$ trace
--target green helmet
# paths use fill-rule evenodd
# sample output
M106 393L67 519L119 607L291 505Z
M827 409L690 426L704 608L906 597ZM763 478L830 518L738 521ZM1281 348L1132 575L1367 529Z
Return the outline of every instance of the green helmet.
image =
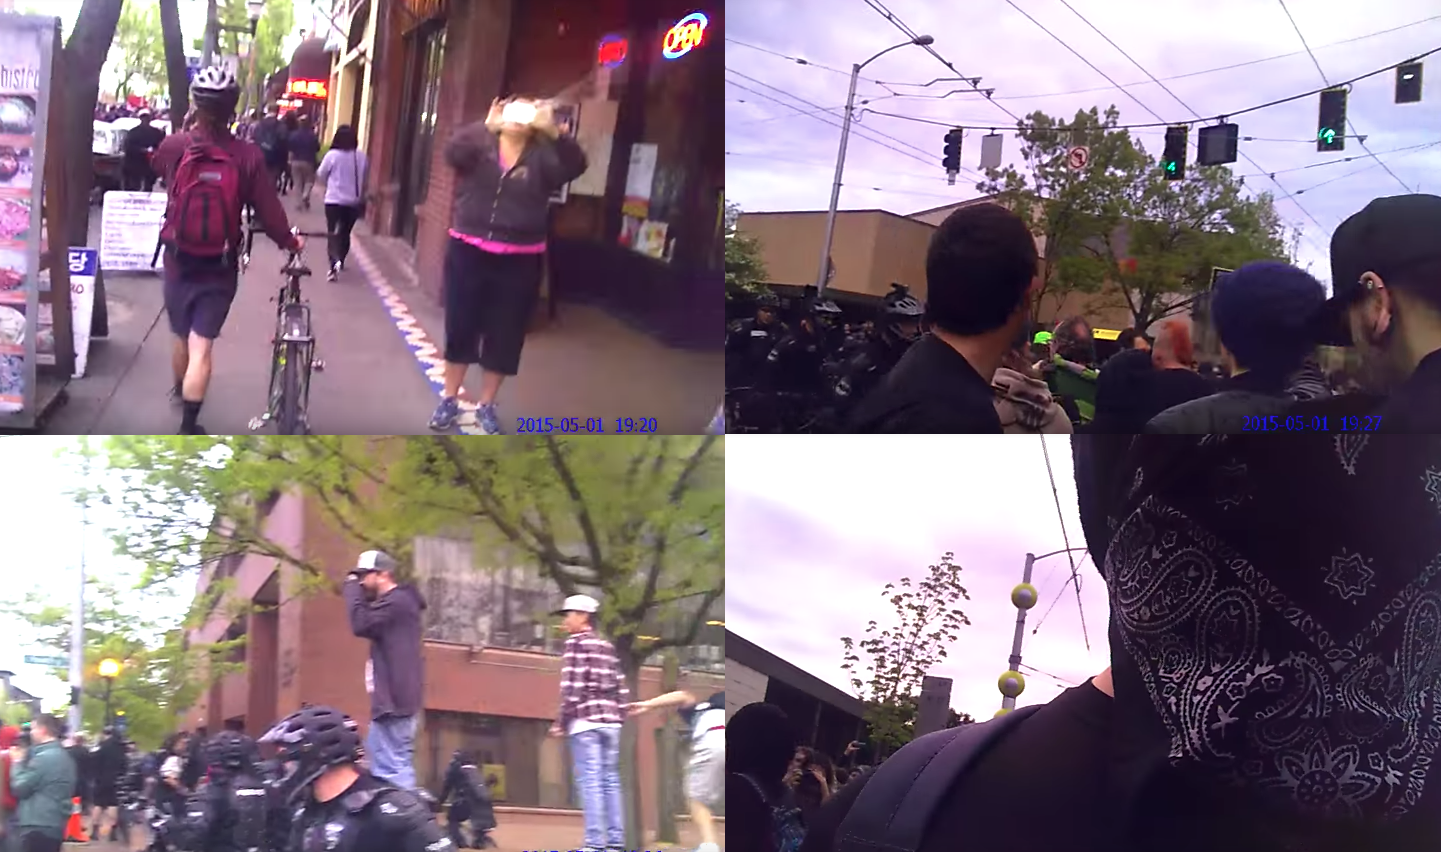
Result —
M1051 332L1047 331L1038 331L1033 338L1033 343L1037 345L1046 345L1051 343L1053 336Z

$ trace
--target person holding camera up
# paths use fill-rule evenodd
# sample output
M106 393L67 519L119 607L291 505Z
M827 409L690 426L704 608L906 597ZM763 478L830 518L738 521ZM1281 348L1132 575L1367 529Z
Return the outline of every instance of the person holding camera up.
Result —
M423 671L421 614L427 605L415 586L396 582L397 564L393 557L377 549L361 553L355 568L349 574L343 588L353 634L370 641L371 650L365 673L367 690L371 696L371 721L366 744L374 775L405 790L417 789L412 755L422 697Z
M587 170L586 156L563 122L557 122L552 102L513 97L494 101L485 120L459 129L445 150L446 161L455 171L455 203L444 266L445 362L443 396L429 423L431 430L450 430L460 418L459 393L469 365L480 364L482 374L476 419L484 435L501 433L495 401L504 378L516 375L527 328L538 300L549 228L551 196Z
M15 824L19 839L15 852L61 852L66 825L72 813L72 799L77 779L75 763L59 741L64 725L51 714L42 714L34 720L31 731L31 743L28 750L17 744L10 749L11 776L9 789L18 801Z

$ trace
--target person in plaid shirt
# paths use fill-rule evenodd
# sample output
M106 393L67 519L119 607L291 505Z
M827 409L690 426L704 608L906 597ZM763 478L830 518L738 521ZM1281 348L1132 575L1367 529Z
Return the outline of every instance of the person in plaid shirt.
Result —
M625 846L623 807L619 769L620 730L629 704L629 693L612 643L595 631L595 617L600 604L587 595L571 595L555 614L563 616L563 625L570 635L563 649L560 711L550 730L552 736L568 735L578 796L584 813L584 852L621 852Z

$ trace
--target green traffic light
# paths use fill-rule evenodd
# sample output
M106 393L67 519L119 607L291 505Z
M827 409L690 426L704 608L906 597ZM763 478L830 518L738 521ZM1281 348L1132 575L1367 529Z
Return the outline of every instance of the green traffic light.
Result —
M1175 161L1172 161L1167 163L1165 167L1167 171L1171 172L1175 172L1177 165Z
M1321 131L1319 135L1322 141L1328 144L1334 142L1336 135L1336 130L1327 128Z

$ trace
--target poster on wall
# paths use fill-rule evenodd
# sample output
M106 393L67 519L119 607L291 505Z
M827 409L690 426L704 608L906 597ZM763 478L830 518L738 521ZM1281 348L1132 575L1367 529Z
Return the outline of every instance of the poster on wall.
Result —
M163 192L111 192L105 193L103 202L100 253L101 268L110 271L150 271L160 267L156 251L167 202L167 194Z
M38 276L42 246L41 194L43 187L44 142L50 72L49 64L57 19L8 14L0 16L0 415L24 414L34 407L36 374L35 327L39 316ZM0 416L0 425L8 419L20 419Z
M599 197L606 194L615 128L619 104L613 101L593 99L581 103L581 113L586 119L577 131L576 140L586 155L588 167L585 173L571 183L570 190L573 194Z
M624 215L641 219L648 217L658 155L658 145L651 143L635 143L631 148L622 211Z

